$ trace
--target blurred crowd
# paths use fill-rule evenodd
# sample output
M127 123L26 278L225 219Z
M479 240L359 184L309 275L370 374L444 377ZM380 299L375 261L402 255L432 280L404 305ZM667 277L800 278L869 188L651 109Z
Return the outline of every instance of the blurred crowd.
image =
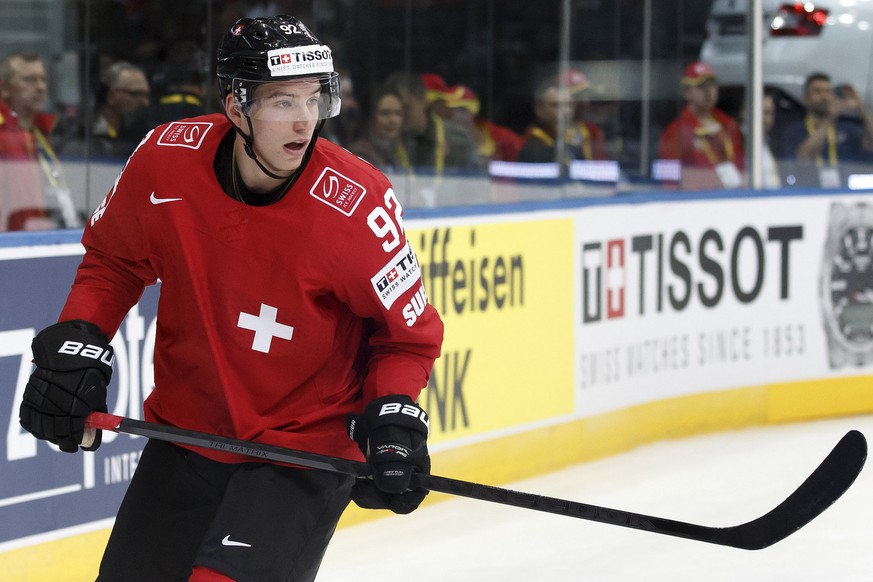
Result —
M571 69L563 80L555 75L538 87L533 108L536 121L523 135L482 116L480 98L468 85L450 85L439 74L395 72L382 81L374 93L361 100L356 93L354 80L346 72L342 79L342 114L322 128L321 136L340 144L387 173L407 178L414 183L412 204L433 206L445 176L486 175L492 161L545 163L563 159L605 159L607 155L602 131L575 114L584 115L588 82L584 74ZM206 68L199 61L170 64L150 75L146 69L124 59L104 63L91 109L61 118L45 111L48 95L47 67L37 53L15 52L0 62L0 230L28 230L81 226L85 215L74 207L64 175L64 161L91 160L126 160L146 133L160 124L211 112ZM566 122L567 142L556 139L562 122ZM564 89L572 96L569 101L562 96Z
M451 177L486 176L503 185L536 178L598 182L614 188L621 179L622 138L601 126L592 110L592 84L584 71L565 66L536 81L530 100L530 124L520 132L484 116L481 99L469 85L451 83L435 72L392 72L367 95L357 95L355 78L342 71L342 113L323 127L320 135L339 144L405 184L405 203L416 206L438 206ZM99 85L87 110L59 118L46 110L48 80L45 62L33 52L15 52L0 59L0 231L81 227L85 211L74 204L64 170L66 162L99 159L125 161L148 130L166 122L215 111L209 88L214 86L200 48L185 45L173 51L186 58L170 59L160 68L148 70L124 59L100 64ZM849 86L834 87L826 73L812 73L806 81L802 116L776 120L778 96L765 91L763 110L765 145L761 164L767 189L803 184L804 180L821 187L840 186L839 168L847 163L873 163L873 118L858 94ZM684 67L676 95L678 117L657 132L657 153L652 175L660 187L687 190L728 189L748 186L744 112L735 117L720 109L718 77L708 64L696 61ZM512 201L511 188L502 190L503 197L489 195L488 201Z

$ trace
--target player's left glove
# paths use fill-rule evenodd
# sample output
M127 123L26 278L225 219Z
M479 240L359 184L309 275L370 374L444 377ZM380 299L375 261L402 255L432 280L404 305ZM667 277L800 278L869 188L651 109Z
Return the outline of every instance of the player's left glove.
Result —
M359 507L370 509L389 509L398 514L407 514L416 509L429 491L421 488L410 489L413 473L417 471L430 473L430 459L426 443L429 427L427 414L407 395L392 395L375 399L368 404L363 415L349 415L347 424L350 438L356 442L372 467L372 479L359 479L353 489L352 498Z

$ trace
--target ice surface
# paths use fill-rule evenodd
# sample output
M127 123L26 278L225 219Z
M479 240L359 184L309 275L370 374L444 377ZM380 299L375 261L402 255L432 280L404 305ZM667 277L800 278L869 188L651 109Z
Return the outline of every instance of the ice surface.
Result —
M409 516L392 516L338 531L328 551L317 582L407 580L417 582L533 582L584 581L757 582L848 582L873 580L873 468L867 466L851 489L829 509L795 534L767 549L750 552L480 501L455 498L424 506ZM849 429L858 429L873 442L873 416L859 416L733 431L649 445L621 455L520 482L501 485L518 490L712 526L732 526L753 519L775 507L805 479Z

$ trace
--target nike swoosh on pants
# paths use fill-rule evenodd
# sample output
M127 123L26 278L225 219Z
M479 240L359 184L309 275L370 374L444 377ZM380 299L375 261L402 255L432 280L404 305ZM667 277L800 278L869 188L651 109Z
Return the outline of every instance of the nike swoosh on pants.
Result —
M228 535L223 538L221 542L223 546L247 547L251 547L251 544L235 541L230 539L230 535Z

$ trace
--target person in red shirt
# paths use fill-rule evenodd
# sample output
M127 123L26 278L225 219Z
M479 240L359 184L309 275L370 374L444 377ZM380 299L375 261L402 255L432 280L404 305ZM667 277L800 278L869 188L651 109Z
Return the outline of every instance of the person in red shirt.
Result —
M57 117L43 111L48 98L45 64L37 54L28 52L16 52L0 60L0 231L55 229L59 225L78 226L65 178L50 141ZM50 209L46 194L50 194L53 202L65 204L66 214L55 216Z
M728 115L716 107L719 94L718 80L709 64L697 61L688 64L681 80L683 98L686 104L679 117L669 124L661 135L658 146L658 158L662 160L678 160L681 164L681 188L689 190L735 188L743 185L744 155L743 137L737 123Z
M480 115L481 104L478 96L471 88L464 85L458 85L445 88L443 100L450 118L469 128L476 141L478 154L482 160L483 166L492 160L507 161L516 161L522 144L522 137L507 127L499 125Z
M82 242L86 250L58 323L40 332L33 342L35 369L25 389L19 417L23 428L69 452L99 447L101 434L85 434L84 419L90 411L104 410L113 354L108 342L145 287L161 280L154 362L155 388L144 404L145 419L161 424L370 462L372 480L257 461L223 451L186 448L155 440L147 442L115 522L100 568L100 582L150 580L313 580L338 520L351 498L360 506L408 513L416 508L428 492L409 488L413 471L429 471L427 414L415 403L440 352L444 326L427 299L418 262L403 229L401 209L388 178L369 164L317 135L322 122L340 113L340 84L330 53L298 18L282 15L271 18L242 18L231 27L219 44L217 70L225 112L163 124L146 135L85 227Z

